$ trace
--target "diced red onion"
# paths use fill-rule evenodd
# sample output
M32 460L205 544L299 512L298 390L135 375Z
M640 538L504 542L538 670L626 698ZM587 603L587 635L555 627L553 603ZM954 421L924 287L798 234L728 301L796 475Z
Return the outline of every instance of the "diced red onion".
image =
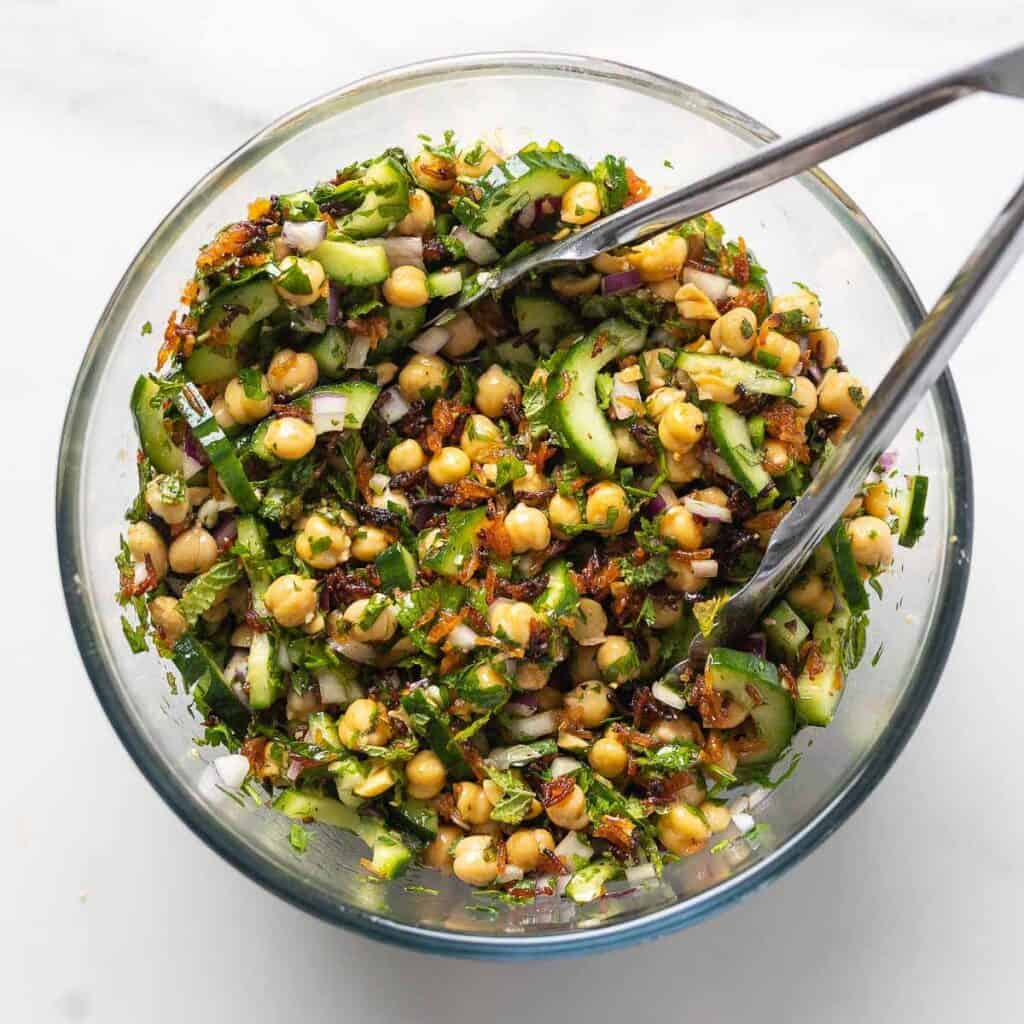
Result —
M389 490L391 477L387 474L383 473L374 473L368 480L368 486L375 494L379 495L383 494Z
M879 467L883 472L887 472L894 468L898 460L899 456L898 450L891 450L884 453L879 457L878 462Z
M203 446L190 429L186 429L183 444L183 451L186 459L190 459L200 468L209 465L210 460ZM183 467L186 481L199 470L193 468L189 474L190 463Z
M574 758L566 756L557 756L552 761L550 765L550 773L552 778L556 778L570 774L578 770L581 766L579 761Z
M719 570L719 565L716 559L699 559L690 561L690 569L694 576L701 579L711 579L717 577Z
M613 377L611 399L611 412L613 417L620 420L628 419L636 416L644 410L638 383L623 381L617 374Z
M332 669L327 668L319 670L315 673L322 703L329 705L333 704L346 705L363 694L357 683L346 681L339 673Z
M687 495L683 500L684 507L694 515L708 521L714 521L724 523L732 523L732 513L730 509L710 502L702 501Z
M378 404L378 412L388 425L397 422L407 415L411 407L396 387L385 389L380 398Z
M319 245L326 238L327 225L326 221L320 220L305 222L284 222L281 236L288 245L302 254L308 253Z
M459 623L450 631L449 638L453 646L463 651L469 651L474 649L479 638L477 633L468 626L463 623Z
M820 366L814 359L808 361L804 371L806 375L815 385L819 385L823 378L823 372Z
M670 484L666 483L658 487L657 495L664 503L664 508L670 508L679 504L679 500L674 490Z
M736 481L734 476L726 461L716 452L712 452L708 454L706 461L708 465L719 475L724 477L729 480Z
M550 216L557 213L560 214L561 208L561 197L548 195L537 200L536 206L539 215Z
M656 870L653 864L648 862L628 867L625 871L626 880L631 883L636 883L646 881L656 877Z
M425 267L423 260L423 242L421 237L414 236L378 239L374 244L382 245L385 250L389 265L392 270L402 266L413 266L424 271Z
M248 666L248 652L244 650L236 650L232 655L224 669L223 674L225 679L230 683L240 682L243 683L246 681Z
M754 828L756 823L754 818L748 813L742 812L731 815L733 823L740 833L744 834L750 831Z
M565 837L554 847L554 852L570 869L574 869L579 861L587 862L593 857L594 849L579 838L578 831L569 831Z
M340 304L343 287L331 280L328 290L328 300L327 323L331 326L337 326L340 319Z
M286 772L286 777L293 782L301 775L304 767L303 763L300 760L292 758L289 762Z
M500 254L490 241L471 232L460 224L452 232L452 236L462 243L470 260L479 265L487 265L499 260Z
M368 644L356 641L337 642L331 641L330 646L349 660L360 664L371 665L377 665L377 651Z
M292 668L292 664L287 644L283 642L277 646L277 661L281 670L288 673Z
M728 297L730 287L734 287L729 279L723 276L699 270L690 266L683 267L682 279L684 284L693 284L703 292L712 302L716 303Z
M514 739L527 741L550 735L557 731L559 721L559 717L553 709L532 715L533 716L508 722L508 731Z
M499 884L505 884L522 880L524 873L523 869L511 863L507 863L505 867L495 880Z
M644 508L644 514L649 517L653 517L659 514L665 510L666 506L665 500L659 495L647 502Z
M601 283L601 290L603 295L613 295L640 288L643 284L643 278L638 270L631 269L626 271L610 274L603 277Z
M662 703L677 710L683 710L686 706L686 702L680 694L669 686L664 680L660 680L653 684L651 690L652 696Z
M223 551L233 542L237 535L238 526L237 519L233 514L225 517L223 522L219 524L213 534L219 550Z
M532 694L519 694L505 705L505 710L514 717L519 718L527 718L533 715L537 712L538 708L536 697Z
M450 332L442 326L433 326L420 334L410 343L410 347L417 352L426 355L433 355L440 351L448 341L450 337Z
M312 395L311 402L312 424L317 435L328 432L340 431L344 429L348 400L346 396L342 394L325 392Z
M348 350L345 365L345 369L361 369L365 367L370 348L370 339L365 336L357 336L351 343Z
M517 219L518 226L524 229L529 229L533 224L536 218L537 212L535 202L530 202L519 213Z
M243 754L229 754L218 757L213 761L213 765L224 786L230 789L239 789L244 783L250 771L250 765L248 759Z

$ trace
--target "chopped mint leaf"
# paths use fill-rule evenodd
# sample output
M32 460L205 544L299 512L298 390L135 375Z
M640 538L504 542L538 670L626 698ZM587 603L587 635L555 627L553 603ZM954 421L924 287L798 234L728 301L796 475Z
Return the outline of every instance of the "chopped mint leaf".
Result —
M303 853L307 850L309 843L309 833L300 823L293 823L290 829L289 836L289 841L292 847L299 853Z
M146 336L151 334L153 329L150 321L146 321L142 326L140 332L142 336Z

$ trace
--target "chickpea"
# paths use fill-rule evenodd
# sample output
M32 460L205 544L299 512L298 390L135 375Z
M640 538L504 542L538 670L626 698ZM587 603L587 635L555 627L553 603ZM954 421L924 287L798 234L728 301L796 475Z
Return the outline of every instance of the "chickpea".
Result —
M507 838L507 853L509 862L527 873L536 869L541 862L541 850L553 851L555 843L549 830L537 828L538 829L519 829Z
M812 574L798 579L786 593L786 600L796 611L816 620L826 618L832 612L835 602L835 596L831 588L826 586L821 576Z
M697 853L704 845L711 831L695 811L683 803L675 803L660 817L658 823L658 836L664 846L671 852L679 855L688 856Z
M391 724L385 706L369 698L357 698L346 710L338 725L338 737L347 749L360 750L370 747L382 747L387 745L392 735Z
M607 733L593 744L588 754L588 762L595 771L609 779L613 780L621 776L626 769L628 762L628 753L625 747L611 733Z
M807 319L809 327L817 327L820 315L820 304L818 298L811 292L801 288L798 292L774 297L771 304L771 310L773 314L790 312L796 310L801 311Z
M613 255L609 253L600 253L590 261L593 268L603 274L612 274L621 273L627 271L632 267L628 257Z
M699 805L699 810L703 814L708 827L712 834L723 832L728 828L731 822L731 816L726 806L714 802L706 801Z
M675 291L674 298L680 317L687 320L717 320L720 315L716 306L700 288L692 284L684 284Z
M597 219L601 213L601 202L597 187L593 181L582 181L572 186L563 194L561 204L561 218L563 222L576 225L585 225Z
M211 405L211 410L216 421L221 428L226 432L230 432L238 425L228 410L223 395L219 395L212 400Z
M598 646L577 646L572 653L570 663L570 677L575 682L582 682L599 677L601 674L597 659Z
M687 508L680 504L669 509L664 515L659 526L659 535L675 542L681 550L694 551L700 549L702 542L702 530L697 520Z
M686 452L703 437L705 430L705 422L704 415L698 407L687 401L676 401L663 413L658 426L659 438L666 449L672 452Z
M609 698L609 689L603 682L594 680L582 683L565 695L564 706L579 709L580 720L585 728L592 729L604 722L613 712L613 706Z
M455 164L452 159L424 150L413 159L411 166L412 176L421 187L436 193L447 193L455 186L457 174Z
M501 157L490 148L486 148L481 152L479 143L470 150L465 150L457 156L456 165L457 174L461 177L480 178L495 166L502 162Z
M351 544L348 534L340 527L321 515L315 513L307 519L296 537L295 550L298 557L315 569L326 570L333 569L340 563L349 559Z
M734 774L738 763L738 758L735 750L733 744L729 742L724 742L719 748L719 755L717 760L709 763L729 774ZM695 799L700 799L695 797L687 802L693 803Z
M410 402L443 394L447 386L449 370L448 364L437 355L414 354L398 374L398 386L403 397Z
M505 515L505 526L511 541L513 552L519 554L529 551L541 551L547 547L551 539L551 533L547 517L543 511L526 505L520 502Z
M669 557L669 573L665 580L666 585L676 593L691 594L699 593L707 585L708 580L695 574L688 559L680 558L673 553Z
M289 628L295 628L310 622L316 616L317 606L316 580L299 576L295 574L286 574L274 580L267 589L263 600L267 609L280 625Z
M578 525L583 519L577 502L574 498L556 494L551 499L548 509L548 516L554 535L563 539L567 536L561 528Z
M459 448L451 447L444 447L433 456L428 465L428 474L431 480L438 486L442 486L455 483L468 475L471 469L471 464L469 456Z
M397 364L390 361L376 364L376 382L379 387L385 387L391 383L397 375L398 371Z
M394 268L382 286L383 297L389 305L407 309L418 308L426 305L429 300L425 271L417 267L407 265Z
M312 620L301 627L302 631L306 634L311 636L316 635L324 631L326 624L326 620L322 613L318 612Z
M477 886L485 886L493 882L499 873L492 837L485 835L471 835L460 840L455 849L453 867L456 877L467 884Z
M771 439L765 442L763 451L762 464L765 470L773 477L783 476L791 467L791 459L789 451L785 444L779 441Z
M501 416L508 403L518 404L521 399L522 391L520 385L500 367L495 363L478 380L475 402L477 408L485 415L493 419Z
M474 414L468 417L460 438L460 447L467 457L474 462L484 462L489 456L493 458L496 448L502 444L502 434L497 425L489 418L481 414Z
M589 641L605 636L608 622L607 615L600 603L590 598L583 598L578 602L576 610L578 617L573 620L568 627L570 634L577 643L587 645Z
M168 502L163 499L163 490L168 478L162 475L155 478L148 483L145 490L145 501L150 510L170 525L176 525L182 523L188 516L191 509L184 487L180 487L181 495L180 499Z
M540 621L532 606L524 602L515 602L499 599L492 604L488 610L488 627L496 636L500 631L515 645L524 647L529 643L531 622Z
M664 598L653 598L654 610L654 620L652 628L656 630L668 629L677 623L682 615L682 605L680 601Z
M243 382L237 377L228 382L223 398L226 410L233 421L238 424L248 424L264 418L272 410L273 398L269 382L265 374L260 374L259 387L263 397L250 398L246 396Z
M409 211L406 215L397 225L395 230L398 235L411 237L424 235L433 227L435 214L433 203L428 193L421 189L415 188L409 194Z
M624 425L618 425L613 428L613 432L618 450L619 460L628 465L643 465L651 460L651 455L638 443L628 427Z
M667 348L657 348L645 351L640 356L646 388L651 391L668 386L670 377L674 372L675 353Z
M777 331L769 330L763 339L758 339L757 346L757 353L764 353L773 358L772 368L783 374L788 375L792 374L800 361L801 352L798 344Z
M149 606L150 619L167 645L172 646L188 630L188 625L178 608L179 601L175 598L168 596L159 596L150 601Z
M549 484L547 477L537 471L536 467L531 463L526 463L525 468L526 472L524 476L514 481L512 486L514 494L518 496L524 494L532 494L544 491L548 488Z
M318 366L313 356L306 352L296 352L290 349L282 349L276 353L269 364L266 376L273 393L293 396L310 389L315 386L318 380Z
M449 333L449 338L442 350L445 355L454 358L465 356L473 352L478 346L482 337L482 333L470 315L464 311L459 311L453 318L445 323L444 327Z
M695 490L690 494L693 499L722 508L728 508L729 500L727 494L720 488L715 486ZM720 524L715 521L706 520L700 523L701 531L701 542L700 547L708 547L720 534Z
M811 352L815 357L820 367L824 370L831 368L838 357L839 347L838 339L834 332L828 329L821 329L807 333L807 337Z
M393 542L394 538L392 534L375 526L360 525L352 538L351 552L353 557L360 561L367 562L373 561Z
M457 782L453 787L456 811L459 817L469 825L480 825L489 821L491 811L493 806L482 787L475 782Z
M682 484L689 483L700 478L704 471L695 450L691 450L683 453L669 453L667 460L667 469L669 481L674 484Z
M540 664L532 662L521 662L517 668L514 682L517 689L525 691L534 691L542 689L546 686L551 673L551 669Z
M663 301L670 302L675 302L676 297L680 290L679 280L672 278L666 280L653 283L647 285L651 292Z
M312 424L296 417L287 416L273 420L267 429L265 440L266 448L276 457L286 461L294 461L300 459L310 452L316 443L316 433Z
M400 442L388 453L387 464L389 472L393 474L413 472L423 467L427 461L425 453L416 440L410 438Z
M809 418L816 411L818 403L818 395L814 384L808 377L798 376L793 380L793 391L791 397L799 416L805 419Z
M396 774L391 765L383 762L371 760L369 763L370 769L364 780L354 787L353 791L355 795L369 799L382 794L395 785L397 778Z
M645 282L652 283L678 277L688 254L688 242L678 234L662 233L632 252L629 258L631 263L640 273Z
M431 799L440 794L446 782L446 771L440 759L431 750L422 750L412 757L406 764L405 770L408 794L417 799Z
M753 311L744 307L734 307L712 324L710 331L710 339L719 350L729 355L740 357L746 356L754 345L758 330L757 318Z
M281 271L286 272L296 265L301 273L305 275L308 282L308 291L292 292L278 284L274 286L278 295L290 305L298 307L302 307L310 305L319 299L325 280L325 273L321 264L315 260L291 256L287 256L281 261L280 266Z
M562 828L570 830L577 830L585 827L589 821L584 793L578 785L574 785L572 790L562 800L547 806L547 814L552 823Z
M195 574L204 572L212 566L218 557L217 543L211 534L200 525L196 524L175 538L168 551L168 559L171 569L177 574Z
M601 275L595 273L590 275L582 276L570 273L554 275L550 281L551 288L560 298L569 299L595 294L599 288L601 283Z
M685 401L685 395L683 391L672 387L660 387L653 391L648 397L645 403L647 415L657 423L673 405Z
M704 739L703 733L699 725L690 718L683 717L675 719L660 719L650 730L650 735L660 743L667 744L682 741L703 745Z
M818 393L818 403L823 412L839 415L842 420L851 422L857 418L868 398L867 390L858 378L849 373L830 370L824 377Z
M622 636L610 636L599 647L597 653L597 665L602 677L611 682L622 683L635 677L638 673L638 659L635 646Z
M422 858L424 865L447 874L451 874L454 850L457 843L463 838L464 833L455 826L445 825L438 828L435 838L423 851Z
M623 533L628 529L632 513L629 507L625 492L619 485L608 482L602 482L591 488L586 501L586 520L600 534L613 536Z
M868 515L863 515L848 521L847 528L854 558L860 565L871 568L880 569L889 565L893 558L893 539L888 524L881 519Z
M349 636L356 641L372 644L383 644L390 640L397 628L397 613L392 605L385 605L379 612L373 622L364 627L360 625L371 599L359 599L348 605L343 615L344 621L350 624Z
M888 485L882 480L869 486L866 491L863 504L866 512L871 516L883 521L893 513L893 507L894 497Z

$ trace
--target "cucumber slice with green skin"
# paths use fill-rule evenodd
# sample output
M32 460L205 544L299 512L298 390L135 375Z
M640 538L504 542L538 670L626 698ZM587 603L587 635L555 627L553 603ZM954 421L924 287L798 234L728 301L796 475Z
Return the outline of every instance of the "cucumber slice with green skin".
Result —
M329 379L335 379L344 376L350 340L348 332L338 327L328 327L324 334L320 336L306 348L306 352L314 357L320 376Z
M456 270L440 271L428 274L426 278L427 293L430 298L443 298L458 294L462 290L463 281L462 274Z
M480 507L467 511L450 511L447 517L447 536L421 561L424 567L449 578L456 578L475 549L477 537L487 518L487 507Z
M815 624L812 631L812 638L817 645L824 665L817 674L811 675L806 665L797 678L797 690L796 711L798 719L802 724L818 727L828 726L834 717L843 694L845 681L842 660L843 643L850 618L848 611L841 607L840 612L828 620L822 620Z
M215 717L231 729L236 736L243 737L249 727L250 713L229 685L221 669L206 646L191 633L187 633L176 642L172 652L172 659L182 676L186 690L191 692L197 708L204 717Z
M786 397L792 394L793 382L791 378L748 361L733 357L690 352L679 352L675 366L687 373L700 389L703 381L713 382L720 386L741 387L747 393Z
M252 514L239 517L237 527L237 543L240 548L244 548L246 552L241 558L249 578L254 607L260 614L264 612L262 601L264 595L272 580L272 574L262 565L268 554L266 528Z
M868 611L869 603L867 592L858 572L858 567L853 555L851 543L843 520L839 520L828 534L828 542L832 553L834 574L846 604L854 615Z
M552 297L541 295L517 295L513 301L519 334L533 334L538 344L544 347L552 347L562 338L579 330L579 321L569 307Z
M293 400L292 404L307 411L311 410L313 398L318 395L327 394L342 396L346 399L344 416L339 418L337 429L350 429L357 430L361 427L380 392L380 388L366 381L354 380L342 383L318 386Z
M239 344L252 327L271 315L280 306L280 299L271 281L265 278L260 278L227 290L219 294L212 300L200 319L200 335L223 324L224 337L217 346L212 346L216 350L231 349Z
M755 449L762 448L765 442L766 424L763 416L759 415L754 415L748 421L748 431L750 435L751 441Z
M748 711L757 729L762 747L739 757L742 764L768 764L776 761L790 742L796 726L793 697L779 684L778 672L773 664L750 653L719 647L709 651L704 673L705 681L719 693L726 694Z
M425 739L428 745L443 763L450 778L457 781L473 777L470 767L458 745L454 741L447 714L434 705L422 689L414 689L401 698L402 707L409 716L415 733Z
M899 518L899 546L912 548L923 534L927 520L925 511L928 489L928 476L916 475L907 477L907 492L901 496Z
M362 175L361 184L367 190L360 207L337 222L337 230L348 237L362 239L383 235L390 231L405 217L409 210L409 181L401 165L393 157L387 156L372 162Z
M614 359L641 350L647 332L624 320L609 319L600 324L584 338L565 350L549 373L546 387L547 415L549 424L565 441L583 472L602 477L612 476L618 457L618 446L609 423L599 405L596 390L596 378L601 369Z
M353 242L329 238L321 242L308 256L322 265L328 278L337 283L352 286L367 286L383 282L389 276L390 268L385 249L380 245L359 245Z
M457 201L454 211L456 217L472 231L487 238L493 238L519 210L526 206L528 202L548 196L560 196L574 184L591 176L587 166L570 154L562 152L556 153L538 149L518 153L493 168L476 183L483 189L483 197L476 203L464 198Z
M803 620L786 601L780 600L765 614L762 623L766 635L769 653L775 658L794 669L800 664L800 649L810 635L810 631Z
M317 712L309 715L305 742L313 745L333 750L343 750L338 734L336 720L330 715L324 712Z
M234 349L221 349L206 345L198 345L184 363L184 370L189 379L198 384L215 383L230 379L235 376L240 368L240 362Z
M561 619L574 613L578 607L580 595L572 579L568 562L564 560L557 560L548 564L544 570L548 576L548 585L535 602L534 607L540 614L557 623Z
M395 543L388 547L376 558L375 563L380 580L380 587L383 592L398 590L408 591L415 585L417 570L415 558L401 543Z
M196 387L187 383L176 396L176 404L197 439L204 449L214 467L223 486L243 512L253 512L259 507L259 499L252 487L236 454L234 445L217 422L205 400Z
M364 815L335 799L316 794L293 790L286 790L279 795L270 806L292 820L315 821L354 833L372 849L372 871L381 878L392 879L401 874L412 860L412 852L397 835L374 818Z
M151 405L159 390L158 383L147 375L142 375L137 380L130 399L130 408L143 452L159 473L177 473L183 468L183 451L172 442L164 426L163 409Z
M278 658L277 642L271 633L266 632L253 634L249 653L247 675L250 707L256 710L268 709L283 695L284 689Z
M761 499L766 503L777 494L773 480L764 469L752 444L746 421L742 416L723 403L711 403L707 413L708 429L716 447L740 486L752 497Z
M800 463L792 462L786 472L780 476L775 478L775 483L780 495L784 498L797 498L806 490L810 482L809 473L807 467Z
M399 829L410 833L419 839L428 842L436 837L439 825L439 818L436 810L426 801L409 797L396 807L389 807L389 812L392 820Z
M586 903L594 901L603 895L607 882L623 877L624 871L620 864L609 858L584 866L573 874L566 887L566 895L576 903Z

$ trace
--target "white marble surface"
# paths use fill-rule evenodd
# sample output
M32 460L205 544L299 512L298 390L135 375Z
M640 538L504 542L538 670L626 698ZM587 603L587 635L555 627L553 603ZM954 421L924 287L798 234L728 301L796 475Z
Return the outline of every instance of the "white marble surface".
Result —
M1021 730L1018 581L1024 574L1020 533L1004 525L1021 506L1019 374L1024 267L1016 272L954 362L974 446L978 530L969 602L943 684L907 750L874 795L843 830L784 879L699 928L623 952L575 962L508 965L449 962L384 947L332 929L266 895L200 844L152 793L107 726L77 658L57 584L52 521L54 462L64 402L90 329L124 266L163 212L205 169L272 117L310 96L385 66L452 52L516 47L561 49L611 57L689 80L789 132L916 78L1024 38L1024 10L1015 0L807 3L735 2L621 7L622 15L573 1L429 5L432 24L423 24L422 4L307 4L292 14L284 2L66 3L5 0L0 7L0 106L6 142L0 170L6 228L0 261L6 299L0 351L4 553L0 605L6 709L4 786L0 790L0 1019L11 1022L293 1019L356 1021L606 1020L612 1006L656 1018L798 1022L1019 1020L1019 923L1024 917L1018 738ZM1024 106L980 98L829 166L891 242L927 302L933 299L1024 168Z

